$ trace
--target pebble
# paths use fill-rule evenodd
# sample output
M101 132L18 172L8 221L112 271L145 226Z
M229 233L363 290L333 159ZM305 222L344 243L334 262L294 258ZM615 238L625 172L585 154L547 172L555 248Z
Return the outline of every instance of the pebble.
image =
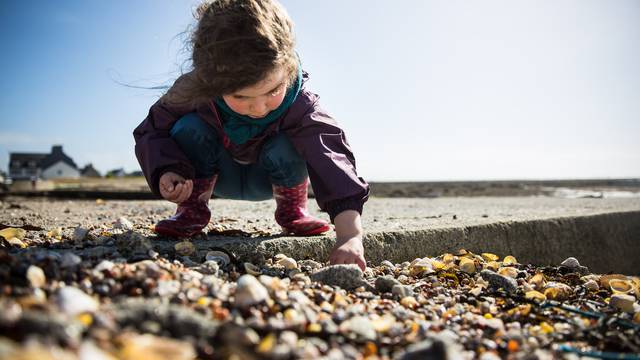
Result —
M506 292L511 293L515 293L517 289L517 283L515 279L504 276L501 275L489 270L482 270L480 273L481 277L490 283L489 284L496 289L503 288Z
M57 293L57 302L58 306L62 312L70 316L74 316L83 313L96 311L100 304L92 297L88 295L78 288L70 286L67 286L60 289Z
M375 284L375 288L378 292L383 293L391 292L394 286L397 285L401 285L401 283L392 276L388 275L386 276L381 276L376 279Z
M60 266L63 268L71 268L75 267L81 263L83 259L79 256L70 252L67 252L62 255L61 262Z
M354 290L362 286L369 287L371 286L363 279L363 273L357 265L353 264L346 265L342 264L340 265L332 265L316 271L310 275L311 280L313 281L332 286L337 286L347 290Z
M263 284L253 275L246 274L242 276L237 280L237 284L235 292L235 298L234 305L239 308L244 309L249 307L266 301L270 299L269 293Z
M118 229L127 230L133 230L133 225L127 218L123 217L119 217L114 224L114 228Z
M400 299L412 296L414 295L414 291L412 286L408 285L394 285L392 288L392 293L396 298Z
M34 288L39 288L43 287L46 283L46 277L44 271L39 267L31 264L27 270L26 276L30 284Z
M73 232L72 238L72 241L77 242L82 242L86 237L89 231L87 228L81 227L76 227Z
M361 316L355 316L342 323L339 327L339 331L347 338L352 338L355 340L367 340L371 341L376 339L376 333L373 327L372 323L367 317Z

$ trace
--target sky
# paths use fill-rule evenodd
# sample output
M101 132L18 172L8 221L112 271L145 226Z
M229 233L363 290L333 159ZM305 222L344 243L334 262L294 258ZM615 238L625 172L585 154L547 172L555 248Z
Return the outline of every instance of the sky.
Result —
M341 125L356 156L359 175L370 181L489 180L597 178L640 178L640 2L633 0L448 1L406 0L394 2L378 0L335 0L311 1L282 0L294 22L298 49L304 69L310 73L310 89L320 95L320 103ZM50 1L0 1L0 39L3 49L0 59L0 170L7 170L10 152L48 153L56 143L81 167L91 162L101 172L122 167L128 171L140 170L134 152L133 129L147 116L148 110L161 94L158 90L135 89L122 84L147 87L171 84L189 65L183 42L194 23L192 12L197 0L94 0Z

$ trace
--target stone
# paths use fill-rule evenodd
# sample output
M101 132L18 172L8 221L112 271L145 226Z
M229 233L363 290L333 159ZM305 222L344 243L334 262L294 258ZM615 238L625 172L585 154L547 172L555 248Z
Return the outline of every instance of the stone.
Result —
M489 270L483 270L479 273L483 279L489 282L490 286L496 288L500 288L504 289L507 293L515 293L517 290L517 283L515 279L511 278L501 275Z
M381 276L376 279L375 284L375 288L378 292L382 293L391 292L393 287L396 285L401 285L401 283L392 276L387 275L385 276Z
M83 259L79 256L70 252L66 252L68 253L63 254L61 260L61 264L59 265L63 268L71 268L75 267L81 263Z
M311 280L313 281L332 286L337 286L347 290L354 290L359 287L363 286L366 288L372 288L363 278L363 273L357 265L353 264L342 264L338 265L332 265L316 271L310 275Z
M401 285L394 285L392 288L392 293L395 297L400 299L413 296L414 295L414 291L412 286L408 285L403 285L399 284Z
M46 277L43 270L39 267L31 264L27 270L26 277L30 284L34 288L40 288L46 284Z
M249 307L266 301L270 299L268 291L264 285L253 275L245 274L238 279L235 294L235 300L234 305L242 309L245 309Z
M339 330L345 337L360 341L365 340L372 341L376 339L376 333L372 323L367 317L363 316L356 316L347 320L340 324Z
M118 229L127 230L133 230L133 225L127 218L123 217L119 217L114 224L114 228Z
M75 242L82 242L86 237L89 231L89 230L83 227L78 227L76 228L75 228L71 239Z
M60 289L57 293L57 304L61 311L69 316L73 316L87 312L93 312L97 310L99 306L98 302L92 297L88 295L78 288L70 286L67 286Z

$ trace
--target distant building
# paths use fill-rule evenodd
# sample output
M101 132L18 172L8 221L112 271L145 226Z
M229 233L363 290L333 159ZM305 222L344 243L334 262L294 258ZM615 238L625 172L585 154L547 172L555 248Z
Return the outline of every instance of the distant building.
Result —
M127 175L127 176L134 177L140 177L144 176L142 171L138 170L136 171L134 171L128 174Z
M73 160L63 152L61 145L54 145L50 154L34 153L11 153L9 164L9 176L15 180L33 180L39 178L47 179L56 178L77 178L81 176L79 169Z
M126 173L124 169L122 168L117 168L119 169L115 169L108 171L105 177L122 177L126 176Z
M100 173L95 169L91 163L88 163L84 168L80 170L81 176L86 177L101 177Z

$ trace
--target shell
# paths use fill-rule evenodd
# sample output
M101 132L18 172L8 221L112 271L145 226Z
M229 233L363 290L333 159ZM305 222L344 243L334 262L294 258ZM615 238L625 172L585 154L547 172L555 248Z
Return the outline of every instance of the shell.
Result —
M186 256L193 254L195 251L195 246L189 241L183 241L178 243L174 246L175 250L179 255Z
M261 273L261 271L259 267L251 263L245 262L243 265L246 273L256 276L259 276Z
M534 291L530 291L526 292L525 297L530 300L532 300L536 302L542 302L546 301L546 296L543 294L537 291L533 290Z
M528 283L534 287L535 289L540 290L544 288L545 284L545 279L543 274L541 273L537 273L529 279Z
M29 281L30 285L34 288L40 288L45 285L46 281L46 277L43 270L39 267L34 265L30 265L27 271L26 276Z
M633 283L631 281L627 280L611 279L609 283L612 293L617 294L626 294L632 292L634 289Z
M221 267L223 267L227 265L231 262L230 257L225 253L221 251L210 251L206 253L205 259L208 261L215 261Z
M496 255L491 253L482 253L481 255L482 257L486 262L496 261L500 258Z
M461 258L459 266L460 270L466 273L471 274L475 273L477 270L474 261L470 259L466 258Z
M630 295L624 294L616 294L612 295L610 300L609 305L622 311L629 313L634 313L635 297Z
M544 295L549 299L553 300L562 301L567 299L574 293L571 287L565 284L556 282L549 282L545 288Z
M296 269L297 267L297 263L294 259L285 256L285 257L279 259L276 263L277 264L284 267L285 269L289 270Z
M500 275L507 276L515 279L518 275L518 270L512 267L503 267L499 269L498 272Z
M503 260L503 265L505 266L514 265L518 263L517 259L514 257L510 255L508 256L506 256Z

